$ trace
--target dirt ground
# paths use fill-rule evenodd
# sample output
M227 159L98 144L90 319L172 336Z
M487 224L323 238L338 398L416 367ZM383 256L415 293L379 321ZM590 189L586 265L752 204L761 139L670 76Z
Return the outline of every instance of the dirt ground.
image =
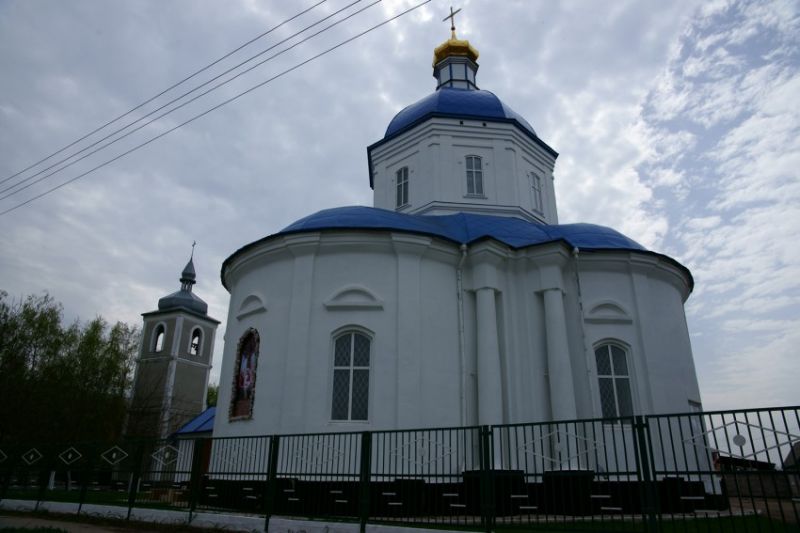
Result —
M164 526L146 523L103 520L79 522L55 516L47 517L18 514L0 514L0 530L7 527L31 529L47 527L60 529L72 533L102 533L106 532L119 533L123 532L128 533L135 531L142 533L183 533L198 532L209 533L215 530L176 525Z

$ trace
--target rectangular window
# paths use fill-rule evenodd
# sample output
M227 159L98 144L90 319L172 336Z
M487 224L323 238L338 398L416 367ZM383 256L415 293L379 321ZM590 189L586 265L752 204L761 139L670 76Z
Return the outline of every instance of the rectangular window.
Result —
M482 171L482 159L478 156L466 156L466 167L467 189L467 195L483 196L484 192L483 188Z
M408 204L409 193L408 172L408 167L401 167L396 173L396 207L401 207Z

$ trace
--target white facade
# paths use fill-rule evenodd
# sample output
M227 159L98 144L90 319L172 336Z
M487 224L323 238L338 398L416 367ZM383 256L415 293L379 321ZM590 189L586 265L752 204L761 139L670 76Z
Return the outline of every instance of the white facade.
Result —
M557 154L503 105L503 115L474 116L479 106L465 106L463 118L451 109L422 116L368 148L375 208L363 217L379 220L360 229L350 220L325 227L300 226L250 244L233 254L223 265L223 282L231 294L214 437L498 424L688 411L701 402L683 307L693 287L690 272L670 258L644 250L625 239L579 250L562 238L513 247L502 236L463 241L414 229L414 224L466 212L494 228L513 217L535 228L559 228L552 174ZM250 416L234 416L225 410L240 400L241 340L255 332L259 343L254 392ZM451 96L497 99L493 94L473 89L436 88ZM451 40L436 51L446 56L450 41L467 50L467 42Z
M554 155L524 134L515 125L474 119L457 119L436 117L371 150L374 196L374 206L411 214L438 215L464 211L503 216L514 216L528 220L552 224L558 223L553 181ZM467 156L480 156L482 163L483 194L468 193L466 180L452 178L464 176ZM396 199L397 171L404 167L408 168L408 203L398 206ZM535 178L541 182L541 199L536 199Z

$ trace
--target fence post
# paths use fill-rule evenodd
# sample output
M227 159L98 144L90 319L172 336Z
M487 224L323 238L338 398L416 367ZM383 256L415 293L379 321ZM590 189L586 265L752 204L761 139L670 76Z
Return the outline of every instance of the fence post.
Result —
M139 482L141 477L142 463L144 456L144 443L140 442L137 447L132 464L130 479L130 484L128 498L128 508L126 520L130 520L132 510L135 505Z
M658 527L655 491L655 486L656 480L654 479L650 457L650 446L648 421L645 416L639 415L634 418L635 438L637 445L637 467L639 471L639 478L643 486L641 493L643 518L647 531L651 533L655 533L659 531Z
M264 496L265 520L264 531L269 532L269 522L275 508L275 501L279 452L280 438L277 434L270 437L267 478Z
M482 529L488 533L492 531L494 526L495 512L494 480L493 463L492 459L493 455L492 450L492 429L489 425L480 426L479 433L480 475L480 506Z
M88 455L84 468L79 471L81 481L80 486L79 503L76 515L80 515L88 492L88 487L94 466L95 456L98 452L99 446L88 445L90 451L86 454Z
M192 458L189 484L190 494L188 523L191 523L194 515L201 490L203 477L205 473L203 466L203 457L208 441L206 438L198 438L193 440Z
M371 452L372 436L370 431L364 431L361 436L360 459L359 496L359 507L360 529L361 533L366 532L366 526L370 513L370 489L371 467Z

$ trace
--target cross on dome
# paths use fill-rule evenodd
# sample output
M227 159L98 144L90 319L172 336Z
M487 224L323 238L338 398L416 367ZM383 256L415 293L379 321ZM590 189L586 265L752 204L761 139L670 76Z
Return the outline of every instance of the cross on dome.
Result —
M476 61L479 55L477 50L466 39L457 39L455 28L455 15L461 12L461 8L454 10L451 5L450 13L443 21L451 20L451 35L449 39L435 48L433 64L434 71L433 75L437 80L437 90L441 88L458 88L470 90L478 90L475 79L478 68Z
M442 21L446 21L449 19L451 22L451 38L456 40L455 25L455 15L461 11L461 8L454 11L452 6L450 6L450 15L446 16Z

